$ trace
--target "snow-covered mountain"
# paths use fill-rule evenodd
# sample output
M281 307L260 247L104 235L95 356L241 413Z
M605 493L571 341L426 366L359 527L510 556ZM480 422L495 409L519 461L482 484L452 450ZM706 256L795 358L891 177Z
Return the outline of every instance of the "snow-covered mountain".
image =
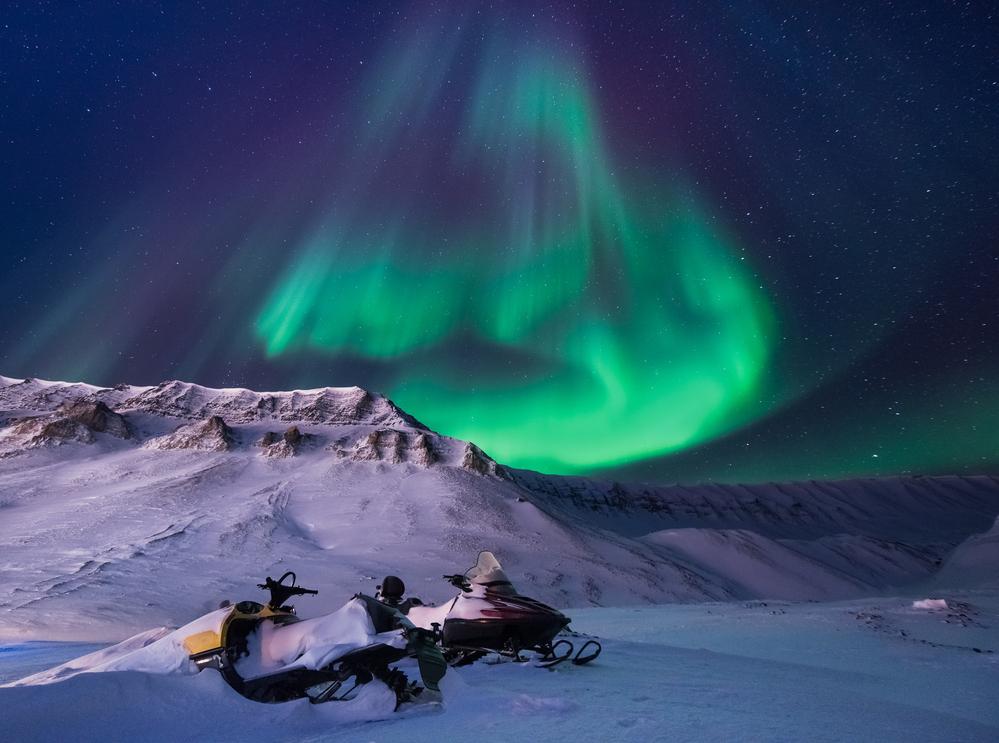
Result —
M182 623L228 599L255 598L262 578L294 569L301 583L322 591L316 599L303 599L311 613L334 610L356 591L370 592L388 572L402 576L413 595L440 601L451 593L440 577L467 568L481 549L493 550L522 592L559 607L743 599L828 600L878 594L933 580L996 581L995 523L999 510L999 480L991 477L911 478L757 485L649 486L545 475L503 467L474 445L434 433L383 397L354 388L262 393L241 389L214 390L174 380L152 387L98 386L0 378L0 637L118 639L151 626Z

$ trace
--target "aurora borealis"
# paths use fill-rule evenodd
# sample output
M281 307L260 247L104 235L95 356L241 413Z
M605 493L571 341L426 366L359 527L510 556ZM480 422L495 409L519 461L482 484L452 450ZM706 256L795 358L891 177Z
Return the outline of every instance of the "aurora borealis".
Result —
M356 385L381 392L438 432L475 442L500 462L552 472L601 473L655 480L755 480L888 473L985 471L999 462L996 293L997 187L995 20L977 6L843 9L775 3L646 4L487 2L316 2L277 11L271 3L147 9L93 5L24 4L5 21L2 124L5 133L0 374L103 383L154 384L167 378L263 390Z
M369 164L369 176L349 180L359 190L359 215L325 213L269 296L255 327L269 357L305 350L383 360L400 370L389 393L398 403L456 436L480 442L502 460L558 469L616 464L688 446L724 429L759 384L774 330L768 300L733 251L681 197L660 186L647 186L658 207L644 214L632 204L645 194L629 194L614 176L579 60L554 46L536 28L519 35L487 25L467 51L466 30L417 29L415 38L432 38L376 76L392 83L361 111L362 121L378 121L379 139L361 142L351 159ZM477 70L466 97L451 101L440 89L464 53L463 64ZM442 374L442 357L452 366L469 357L490 359L500 367L463 374ZM449 137L432 115L455 103ZM439 152L413 158L431 135ZM429 198L422 193L424 184L439 184Z

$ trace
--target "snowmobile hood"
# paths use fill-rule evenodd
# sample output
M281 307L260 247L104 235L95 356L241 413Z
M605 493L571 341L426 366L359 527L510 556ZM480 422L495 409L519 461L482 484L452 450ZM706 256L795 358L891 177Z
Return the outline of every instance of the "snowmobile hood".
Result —
M193 657L224 648L226 641L228 628L235 619L260 619L273 618L283 623L291 623L299 621L298 617L290 611L272 609L269 605L264 605L251 601L244 601L230 606L221 608L204 616L187 626L192 630L184 639L183 643L189 655Z

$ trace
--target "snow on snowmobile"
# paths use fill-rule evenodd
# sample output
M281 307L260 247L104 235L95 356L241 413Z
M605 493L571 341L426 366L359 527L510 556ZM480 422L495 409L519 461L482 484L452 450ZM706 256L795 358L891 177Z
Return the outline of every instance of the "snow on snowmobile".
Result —
M570 659L574 664L581 665L594 660L602 649L596 640L588 640L574 656L574 645L567 639L552 640L570 623L570 619L554 608L518 593L492 553L484 550L479 554L476 564L463 574L443 577L461 591L456 598L440 607L422 606L418 600L398 601L402 592L395 586L398 596L389 596L415 625L434 632L448 663L454 666L467 664L492 653L523 662L520 652L532 651L538 654L540 665L549 667Z
M199 670L216 668L231 687L248 699L268 704L307 698L313 703L351 699L359 687L377 678L395 692L398 706L413 700L426 689L437 692L447 666L431 631L417 627L397 607L358 593L339 612L312 619L299 619L293 606L284 605L292 596L313 595L319 592L297 586L295 573L288 571L276 582L269 577L258 587L270 591L270 600L265 604L246 600L211 613L190 626L197 630L183 639L184 647ZM389 666L406 658L416 658L424 687L410 681L403 671ZM354 683L341 691L352 678Z

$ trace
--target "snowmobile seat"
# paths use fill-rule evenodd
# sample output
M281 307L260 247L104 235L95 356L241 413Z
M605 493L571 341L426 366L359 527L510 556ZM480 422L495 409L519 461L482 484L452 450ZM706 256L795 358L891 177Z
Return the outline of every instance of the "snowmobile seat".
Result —
M403 601L402 597L405 592L405 585L403 581L396 576L389 575L385 577L376 594L376 598L379 598L383 602L398 609L404 615L408 615L409 610L415 606L423 606L423 602L417 598L411 597Z
M394 606L398 605L401 600L405 592L405 585L403 581L396 576L390 575L383 580L382 585L378 587L380 592L378 595L384 602Z

